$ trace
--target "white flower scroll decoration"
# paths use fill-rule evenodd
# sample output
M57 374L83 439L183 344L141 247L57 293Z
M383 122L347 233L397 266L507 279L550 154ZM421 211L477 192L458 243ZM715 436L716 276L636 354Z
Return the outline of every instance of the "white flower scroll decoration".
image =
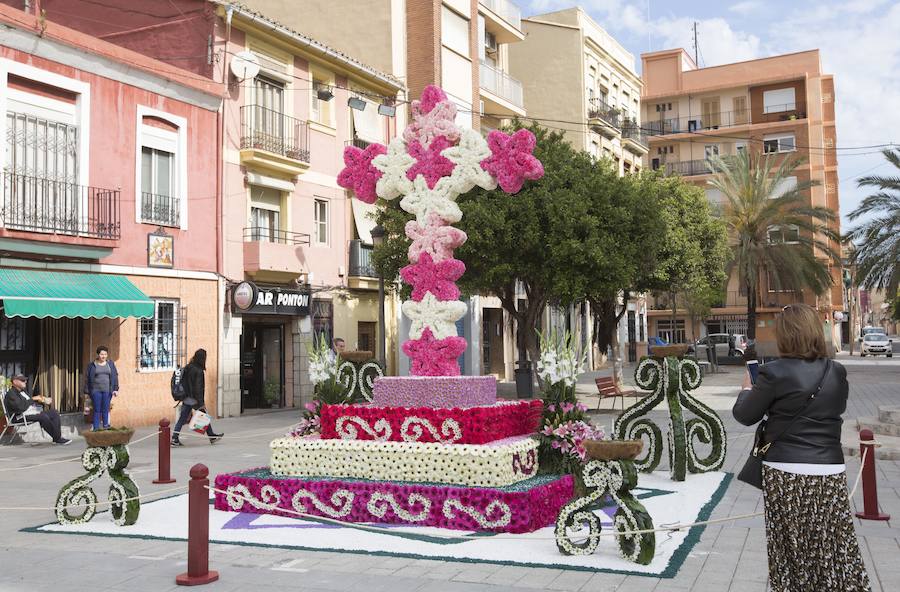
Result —
M378 196L388 200L394 199L413 190L413 183L407 177L407 171L415 162L415 158L408 153L402 138L396 138L389 144L387 154L376 156L372 161L373 166L383 173L376 183L376 192Z
M424 432L423 427L427 429L434 441L450 444L462 439L462 433L461 428L458 422L451 418L445 419L441 424L440 434L437 429L428 419L415 416L409 416L402 423L400 432L403 440L408 442L420 440Z
M419 339L426 327L431 329L433 337L439 340L456 335L456 321L463 317L468 309L466 303L459 301L439 301L431 292L427 292L421 302L405 301L402 305L402 311L411 321L409 334L411 339Z
M410 493L406 502L409 510L404 510L398 503L393 494L389 493L374 492L367 503L367 509L369 513L378 518L384 518L387 512L388 504L397 516L408 522L420 522L428 518L431 508L431 501L422 495L417 493ZM418 513L413 511L414 506L420 506L422 509Z
M508 526L511 519L511 511L508 505L496 499L486 506L484 513L479 512L475 507L466 505L454 498L451 498L446 500L441 511L447 519L455 519L457 511L467 514L477 522L483 528L488 529ZM488 517L496 516L492 519Z
M433 189L429 189L427 182L424 177L420 175L414 180L414 189L403 197L400 204L404 210L415 215L418 223L422 226L427 225L430 214L435 214L452 224L462 219L462 212L454 200L456 195L453 191L453 184L450 177L444 177L439 180Z
M329 501L331 505L323 502L313 493L304 489L299 489L294 495L292 499L292 505L295 511L305 514L309 513L303 499L309 499L312 503L319 511L328 516L334 518L340 518L348 515L352 510L355 494L349 490L339 489L332 494Z
M457 196L467 192L478 186L486 190L494 190L497 186L497 180L481 167L481 162L493 154L484 138L477 132L471 129L466 129L462 134L458 145L443 150L441 154L456 164L449 177L453 190Z
M374 439L380 441L387 441L393 433L389 423L386 419L382 418L376 421L371 427L365 419L358 416L341 416L336 422L335 429L341 439L350 440L354 440L358 439L358 430L355 424Z

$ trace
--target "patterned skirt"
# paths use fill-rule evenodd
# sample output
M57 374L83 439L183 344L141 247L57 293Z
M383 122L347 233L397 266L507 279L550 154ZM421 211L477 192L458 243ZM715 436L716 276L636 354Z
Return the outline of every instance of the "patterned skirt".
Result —
M845 473L822 476L803 475L785 472L764 465L763 470L763 485L765 508L765 518L770 584L773 592L869 592L871 588L854 529L849 503L846 477Z

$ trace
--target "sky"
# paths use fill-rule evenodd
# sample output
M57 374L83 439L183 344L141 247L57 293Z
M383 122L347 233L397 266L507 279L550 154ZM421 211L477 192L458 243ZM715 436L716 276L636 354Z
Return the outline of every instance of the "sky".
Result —
M896 173L877 148L858 147L895 143L900 147L900 16L900 3L883 0L724 0L717 2L686 0L588 0L516 0L525 17L571 7L577 3L634 55L639 72L641 53L683 47L693 55L693 22L698 22L700 65L704 67L819 48L824 72L834 74L840 197L843 231L849 227L847 216L872 189L857 188L856 179L869 174L891 175Z

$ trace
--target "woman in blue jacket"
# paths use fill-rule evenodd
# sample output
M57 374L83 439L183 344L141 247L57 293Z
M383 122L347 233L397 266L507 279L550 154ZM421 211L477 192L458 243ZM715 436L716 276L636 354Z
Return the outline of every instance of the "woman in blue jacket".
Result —
M89 364L86 372L85 393L91 398L93 413L93 431L99 430L102 422L103 429L109 429L109 413L112 398L118 395L119 385L117 368L109 357L108 348L102 344L96 350L96 359Z

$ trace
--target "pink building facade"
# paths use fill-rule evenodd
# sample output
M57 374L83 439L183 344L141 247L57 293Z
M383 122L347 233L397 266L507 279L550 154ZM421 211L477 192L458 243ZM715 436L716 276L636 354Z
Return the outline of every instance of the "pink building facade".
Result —
M221 151L220 210L208 209L211 225L220 229L219 255L220 261L218 350L218 415L235 416L253 408L297 407L313 396L306 367L308 349L316 333L326 339L344 338L348 348L377 352L379 345L377 278L371 264L373 208L352 198L336 184L345 146L387 142L400 126L388 108L406 89L400 81L240 5L207 0L174 0L163 7L151 2L101 8L83 0L44 0L41 5L51 19L139 53L182 68L195 78L222 84L226 91L217 130ZM301 301L301 306L278 306L279 301Z
M85 405L82 389L85 369L98 345L106 345L119 370L120 396L114 400L111 421L118 425L148 425L173 414L168 382L174 367L184 364L196 348L207 348L211 367L217 366L218 242L215 214L219 202L217 120L223 93L221 85L137 53L11 7L0 5L0 167L2 174L0 245L0 302L0 372L5 378L23 371L67 418L67 423L78 428ZM216 409L217 375L207 375L207 405Z

